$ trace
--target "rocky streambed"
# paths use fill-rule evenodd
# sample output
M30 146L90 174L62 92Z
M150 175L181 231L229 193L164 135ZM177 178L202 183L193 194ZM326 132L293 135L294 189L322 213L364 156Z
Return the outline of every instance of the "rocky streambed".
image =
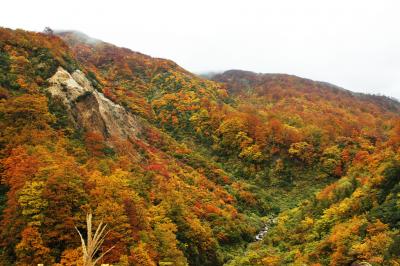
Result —
M271 227L277 222L277 217L271 217L265 222L264 226L258 233L255 237L255 241L261 241L265 236L268 232Z

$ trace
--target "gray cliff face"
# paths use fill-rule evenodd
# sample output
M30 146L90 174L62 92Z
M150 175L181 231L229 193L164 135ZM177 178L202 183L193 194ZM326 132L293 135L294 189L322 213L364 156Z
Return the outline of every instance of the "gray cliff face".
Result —
M84 73L79 70L74 71L72 75L61 67L59 67L56 73L48 80L50 84L48 91L52 97L61 101L65 107L69 115L72 122L78 127L82 128L88 132L97 132L103 135L106 140L111 141L117 139L134 139L141 130L140 124L135 116L128 112L121 106L108 99L101 93L94 89L89 80L85 77Z

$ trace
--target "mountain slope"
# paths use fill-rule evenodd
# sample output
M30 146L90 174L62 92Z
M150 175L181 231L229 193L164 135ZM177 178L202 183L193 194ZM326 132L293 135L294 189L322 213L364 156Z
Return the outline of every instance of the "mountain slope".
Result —
M343 104L350 103L350 105L364 105L366 110L369 107L380 107L380 111L385 111L400 112L400 102L393 98L389 98L384 96L372 95L352 92L329 83L310 80L291 75L281 74L258 74L250 71L234 70L229 70L219 74L212 75L210 79L220 82L228 83L228 90L236 94L245 88L253 88L256 95L272 95L279 98L279 90L283 90L284 96L295 96L297 92L303 96L308 95L316 98L312 100L318 100L318 98L322 98L326 100L338 100Z
M264 240L250 245L247 251L228 263L228 265L351 265L398 265L400 248L399 244L400 202L399 194L400 176L399 160L400 152L400 137L399 102L389 98L355 93L324 83L307 80L292 76L277 74L256 74L251 72L232 70L215 76L211 79L226 83L228 91L243 105L258 106L252 110L262 117L273 115L284 121L294 121L293 126L298 127L302 124L311 124L325 132L320 135L328 137L325 145L332 145L324 149L320 158L319 170L324 168L338 179L294 208L283 211L278 217L278 223L267 235ZM292 143L288 151L292 160L300 160L305 168L316 148L308 142ZM390 133L386 135L383 125L385 119L393 119ZM318 169L313 175L318 179Z
M314 263L337 265L358 259L388 263L395 260L397 215L390 219L397 210L396 173L400 135L398 128L399 104L386 98L355 94L334 86L286 75L258 74L240 71L229 71L208 80L196 76L168 60L154 58L90 38L81 33L64 31L53 35L0 29L0 103L1 191L6 191L0 201L1 211L0 260L4 265L39 263L70 265L79 260L79 240L73 225L83 228L84 214L90 209L98 219L104 219L112 230L104 247L116 246L104 259L108 262L123 265L155 265L165 263L177 265L221 265L228 262L236 265ZM355 218L362 228L378 228L384 235L384 248L368 257L376 230L358 231L359 252L353 252L327 244L331 231L350 225ZM358 211L372 214L360 217L353 206L354 214L335 213L336 216L321 216L323 212L343 200L360 205L358 198L352 199L352 192L365 187L365 193L378 199ZM269 216L279 214L278 224L264 242L248 245ZM325 232L315 228L320 238L300 233L303 219L307 222L322 219ZM381 178L382 168L395 170ZM300 237L310 240L311 246L307 246ZM345 255L339 261L337 252ZM320 250L316 242L325 244ZM293 255L295 251L306 255Z
M1 29L1 86L2 98L0 106L1 124L2 190L7 189L6 198L2 202L2 217L1 250L2 264L9 265L15 262L20 264L60 262L69 266L72 260L79 260L76 248L80 245L73 225L81 227L85 211L91 209L94 215L108 223L112 230L104 246L117 245L104 259L111 262L126 261L134 263L153 265L157 262L168 261L176 264L219 265L225 259L221 252L223 246L250 240L256 229L257 223L235 209L235 199L222 187L211 180L227 180L226 173L216 165L191 151L187 146L180 144L142 118L104 97L100 90L104 87L96 82L85 66L75 60L69 49L59 37L34 33ZM37 245L31 246L32 241L37 241Z

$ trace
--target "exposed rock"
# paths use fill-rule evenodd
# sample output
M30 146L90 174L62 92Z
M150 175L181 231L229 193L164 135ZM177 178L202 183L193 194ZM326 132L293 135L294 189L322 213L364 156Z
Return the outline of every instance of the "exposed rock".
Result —
M57 71L49 80L50 86L48 90L52 97L59 99L65 106L72 122L78 127L82 128L87 131L92 131L101 133L106 140L119 139L135 138L138 133L141 129L136 117L127 111L120 105L116 104L107 98L101 93L94 89L89 80L85 77L84 73L79 70L74 71L72 75L60 66Z

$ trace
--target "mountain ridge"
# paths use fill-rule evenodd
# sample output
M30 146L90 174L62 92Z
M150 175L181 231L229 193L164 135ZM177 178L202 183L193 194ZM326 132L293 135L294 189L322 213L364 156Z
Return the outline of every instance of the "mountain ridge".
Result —
M231 83L235 82L235 79L241 79L248 82L253 83L252 86L256 86L263 82L266 82L267 79L271 80L283 78L291 78L295 79L299 82L305 82L310 84L314 83L323 87L344 92L345 93L350 93L355 96L362 99L370 99L382 105L387 105L394 110L398 112L400 111L400 104L399 100L395 98L382 95L368 94L357 92L352 91L330 83L322 81L316 81L311 79L300 77L295 75L276 73L258 73L250 71L246 71L235 69L231 69L233 70L228 70L221 73L210 76L210 79L216 81L220 82Z
M335 89L343 90L362 97L372 97L383 98L388 101L392 101L395 105L399 104L399 100L394 97L384 95L374 94L370 94L359 92L355 92L350 89L346 89L337 85L328 82L309 79L310 78L301 77L293 74L277 73L268 73L256 72L248 70L233 69L229 69L221 72L211 72L206 75L205 78L218 81L224 77L232 75L238 76L246 74L250 76L271 77L269 78L280 77L291 77L310 82L320 83L322 85L326 85L326 87L337 88ZM74 39L78 40L81 39L80 42L85 42L89 44L104 43L104 44L113 45L98 39L96 39L89 36L82 32L74 30L54 30L55 35L59 36L68 42L68 41L73 42ZM134 53L156 59L164 60L172 62L177 65L176 63L170 60L162 58L152 57L125 47L117 47L119 48L128 50ZM201 73L200 76L204 76Z

